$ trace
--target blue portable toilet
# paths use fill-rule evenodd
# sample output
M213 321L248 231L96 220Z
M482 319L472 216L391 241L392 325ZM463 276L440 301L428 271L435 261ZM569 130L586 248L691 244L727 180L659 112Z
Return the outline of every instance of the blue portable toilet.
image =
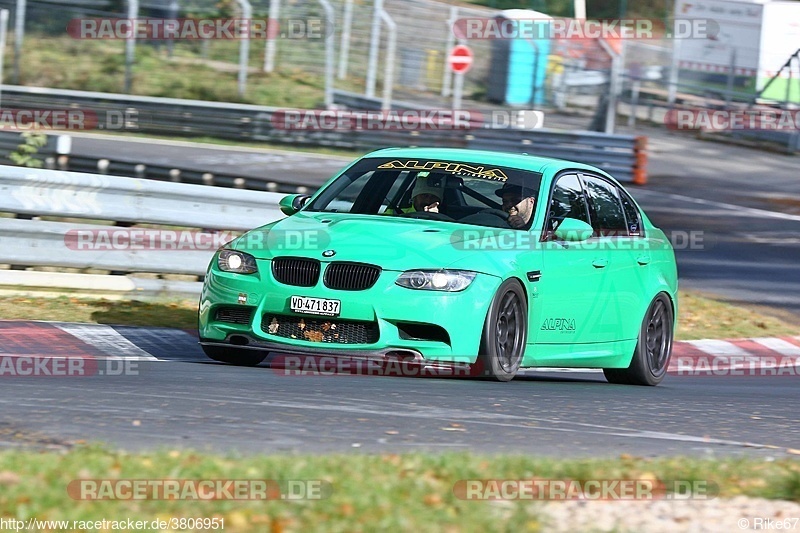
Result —
M549 27L550 16L533 10L512 9L503 11L495 19L499 28L505 30L514 27L515 31L502 31L502 35L511 35L511 38L495 39L492 43L492 60L487 96L490 101L512 105L542 105L545 100L544 84L550 48Z

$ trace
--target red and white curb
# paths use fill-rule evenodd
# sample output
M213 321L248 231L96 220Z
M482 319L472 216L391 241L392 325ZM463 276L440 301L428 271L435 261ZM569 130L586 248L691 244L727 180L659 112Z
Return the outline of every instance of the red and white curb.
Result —
M713 375L726 372L730 375L745 375L736 371L745 369L755 375L781 375L780 369L784 369L784 374L800 375L800 336L788 336L784 337L763 337L729 340L706 339L674 342L668 373L678 375ZM602 372L600 369L550 368L540 367L526 371L537 372L590 373ZM777 369L774 373L767 372L770 369Z
M109 359L135 361L184 360L206 360L195 335L191 332L173 328L155 328L50 322L8 321L0 320L0 357L81 358Z
M140 361L207 361L193 332L179 329L51 322L9 321L0 320L0 357L76 357ZM786 336L723 340L706 339L674 342L669 369L670 374L703 375L727 372L731 375L737 375L734 370L745 368L761 370L768 369L787 369L800 376L800 336ZM550 368L539 367L525 372L565 372L574 373L601 372L598 369ZM758 375L771 375L763 372Z
M760 337L728 341L722 340L704 340L688 341L674 347L668 373L679 376L800 376L800 337Z

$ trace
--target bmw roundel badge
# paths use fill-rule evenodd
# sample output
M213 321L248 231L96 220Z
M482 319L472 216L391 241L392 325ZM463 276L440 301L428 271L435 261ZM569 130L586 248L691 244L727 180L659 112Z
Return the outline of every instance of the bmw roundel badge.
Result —
M326 258L333 257L336 253L336 251L331 249L330 250L326 250L322 252L322 256Z

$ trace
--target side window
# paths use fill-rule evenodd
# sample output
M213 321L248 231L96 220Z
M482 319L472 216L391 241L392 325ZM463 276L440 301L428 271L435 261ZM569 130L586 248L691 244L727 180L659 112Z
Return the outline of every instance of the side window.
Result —
M642 236L643 232L640 215L638 209L629 195L623 191L619 191L627 223L628 235L633 236Z
M584 176L584 181L586 185L592 218L592 225L595 231L595 236L628 236L628 227L618 192L616 187L605 181L591 176Z
M582 186L580 181L577 175L572 174L559 177L553 190L548 212L548 218L545 227L545 240L552 240L553 234L563 219L568 217L578 219L590 224L590 219Z

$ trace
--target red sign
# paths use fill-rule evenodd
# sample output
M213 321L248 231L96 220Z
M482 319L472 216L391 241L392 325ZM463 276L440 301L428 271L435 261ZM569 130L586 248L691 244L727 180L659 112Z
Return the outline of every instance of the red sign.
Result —
M448 57L448 63L451 70L456 73L466 73L471 67L473 60L473 55L471 50L468 46L462 45L456 45L451 51Z

